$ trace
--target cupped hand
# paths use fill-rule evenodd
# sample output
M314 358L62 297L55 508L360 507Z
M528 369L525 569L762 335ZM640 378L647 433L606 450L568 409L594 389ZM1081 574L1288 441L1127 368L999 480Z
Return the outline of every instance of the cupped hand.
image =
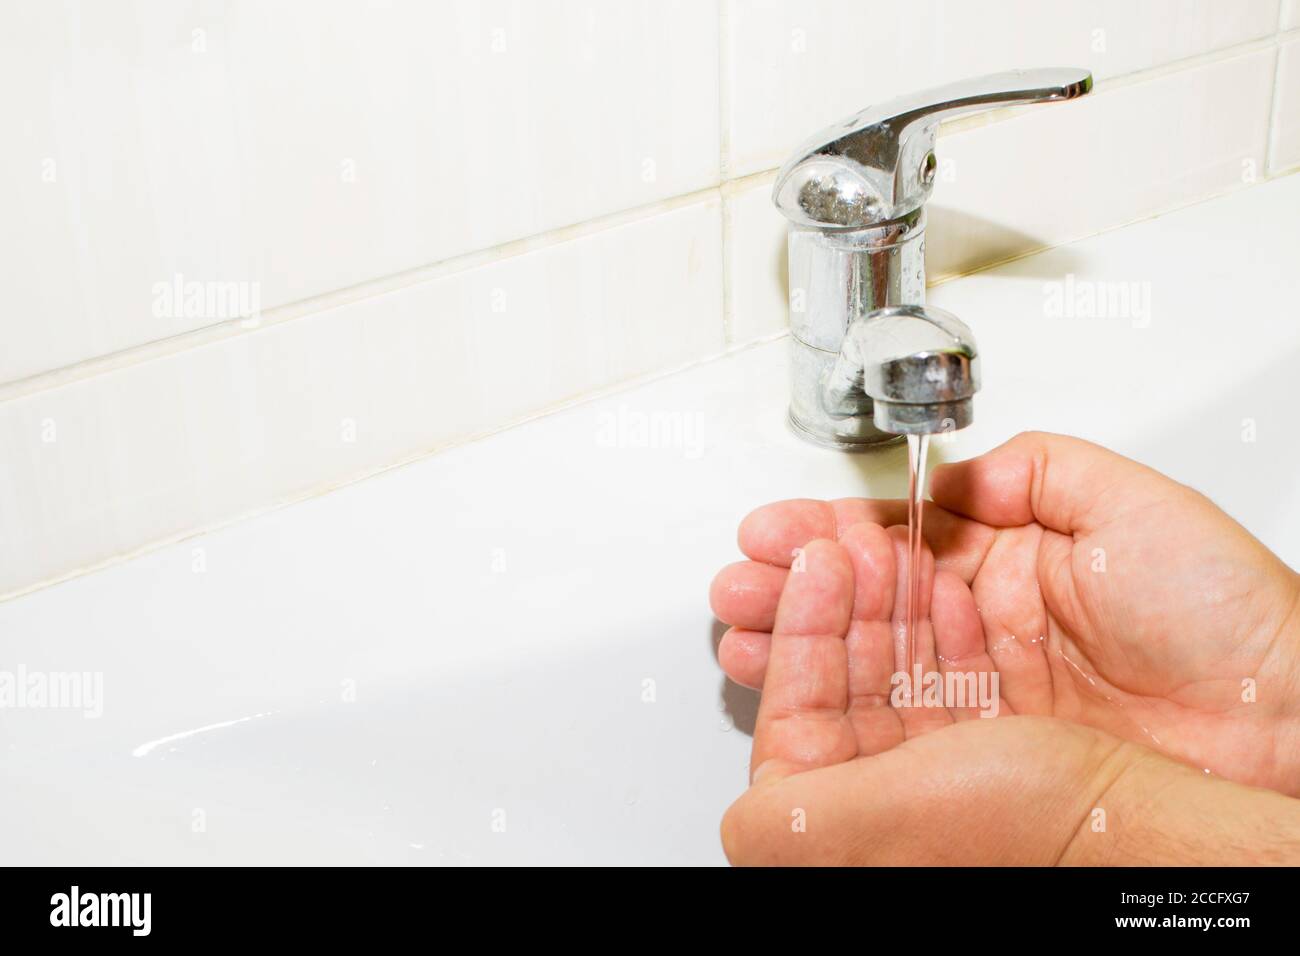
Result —
M875 692L895 640L885 621L895 597L883 583L895 544L878 525L857 524L839 542L807 541L798 570L790 574L773 615L764 687L755 730L751 787L729 808L722 825L723 847L733 864L898 864L1293 863L1300 858L1300 801L1205 776L1154 752L1096 729L1054 718L1015 716L997 719L943 720L919 733ZM943 615L926 625L940 650L955 635Z
M1290 793L1300 793L1300 591L1296 574L1205 497L1145 467L1079 439L1030 432L975 460L936 467L923 523L931 561L922 570L921 590L931 596L917 646L940 669L998 672L1002 713L1068 718L1173 755L1200 770ZM832 502L801 500L771 504L748 515L740 528L740 546L750 560L722 569L710 592L716 615L731 626L718 651L722 666L734 681L755 688L771 679L773 623L790 564L815 539L845 537L849 552L866 549L876 557L862 565L868 582L878 579L880 605L854 627L898 634L899 600L886 611L884 593L899 594L901 531L892 527L893 562L876 531L854 532L857 524L898 525L907 517L903 502L849 499ZM964 715L900 714L870 717L881 732L908 735ZM849 678L879 688L879 677L864 664ZM872 667L895 669L883 656Z

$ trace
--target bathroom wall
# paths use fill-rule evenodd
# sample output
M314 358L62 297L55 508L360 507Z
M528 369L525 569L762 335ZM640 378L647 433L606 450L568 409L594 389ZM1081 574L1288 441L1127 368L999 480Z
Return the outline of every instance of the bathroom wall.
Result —
M960 77L1021 66L1082 65L1096 73L1096 94L1071 105L1002 111L944 128L928 244L932 282L1285 174L1300 167L1300 0L1094 0L943 2L912 0L581 0L528 2L90 0L0 7L8 49L0 61L0 100L9 136L0 157L5 308L0 318L0 597L19 593L132 552L335 486L572 402L781 334L784 326L783 223L768 200L774 169L808 133L870 103Z

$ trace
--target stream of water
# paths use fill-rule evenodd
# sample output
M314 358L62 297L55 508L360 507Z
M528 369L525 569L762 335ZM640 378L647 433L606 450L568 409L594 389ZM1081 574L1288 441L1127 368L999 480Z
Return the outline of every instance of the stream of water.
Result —
M906 628L904 636L904 664L909 678L913 675L916 658L916 633L921 603L920 580L923 505L926 465L929 441L929 435L908 435L909 463L908 551Z

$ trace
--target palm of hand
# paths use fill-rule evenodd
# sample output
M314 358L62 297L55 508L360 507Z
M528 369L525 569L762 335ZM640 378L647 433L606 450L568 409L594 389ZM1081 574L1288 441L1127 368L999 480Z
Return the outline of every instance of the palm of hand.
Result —
M1297 667L1286 624L1295 600L1294 576L1239 526L1200 496L1148 470L1109 455L1106 469L1092 468L1083 494L1077 476L1068 498L1050 487L1041 462L1030 461L1027 475L1002 462L999 471L935 483L935 497L966 513L927 505L926 537L936 556L923 563L921 590L931 596L918 637L918 656L926 670L997 673L1003 713L1063 716L1136 741L1232 779L1293 792L1300 783L1300 754L1296 749ZM735 626L719 650L723 666L740 683L762 684L770 630L792 550L817 537L843 536L851 553L865 547L852 526L864 521L894 524L903 514L900 503L847 500L836 502L782 502L757 511L742 525L741 546L754 561L726 568L714 583L714 605L720 617ZM899 710L880 706L880 671L893 670L901 608L899 531L891 528L896 555L893 564L879 555L861 566L877 580L876 605L855 616L845 643L850 684L849 720L858 754L873 754L919 732L973 715L974 711ZM1023 502L1010 488L1024 484Z
M891 863L988 861L1033 864L1062 862L1076 840L1080 813L1107 791L1135 760L1114 737L1068 722L1028 717L992 721L969 719L933 733L922 733L970 714L941 708L890 706L884 693L896 650L891 628L906 581L896 574L904 536L864 521L849 528L839 541L810 541L782 589L772 623L763 695L755 728L751 788L726 812L722 830L724 848L733 863ZM980 633L970 590L952 572L933 573L933 563L924 563L936 597L918 631L918 653L924 666L946 667L944 653L967 654L961 665L988 669L988 656L968 641Z
M1142 498L1081 534L1065 535L1037 525L995 531L999 540L971 585L989 613L983 614L991 643L1006 639L1008 620L1046 637L1031 655L1007 654L1003 671L1016 712L1058 716L1082 722L1166 752L1209 772L1280 789L1297 786L1296 766L1282 759L1295 708L1295 659L1286 660L1282 625L1289 611L1286 589L1271 586L1276 560L1228 517L1187 488L1171 487L1157 498ZM1003 588L1004 582L1029 580L1038 586ZM1256 697L1261 683L1269 690L1263 703Z

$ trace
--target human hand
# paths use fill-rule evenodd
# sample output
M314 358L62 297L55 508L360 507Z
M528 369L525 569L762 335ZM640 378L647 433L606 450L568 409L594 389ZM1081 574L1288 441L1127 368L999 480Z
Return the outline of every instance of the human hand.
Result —
M961 721L904 739L879 729L900 726L888 703L864 692L893 648L892 635L878 626L887 601L892 604L894 582L881 583L880 566L892 544L880 527L862 523L847 530L842 544L821 539L806 544L802 571L790 574L773 617L764 688L755 730L751 788L730 807L721 826L724 850L736 864L949 864L1106 864L1293 863L1300 859L1300 801L1206 777L1151 751L1095 729L1052 718L1019 716ZM935 643L942 649L951 637L942 618L934 623Z
M923 527L937 572L922 570L922 592L933 590L931 618L956 621L952 647L938 647L938 663L963 670L993 669L998 673L1003 713L1064 717L1168 753L1211 773L1293 794L1300 793L1300 591L1295 573L1203 496L1143 466L1078 439L1030 432L977 459L935 468ZM711 594L715 614L732 626L718 651L722 666L737 683L763 687L773 623L793 552L816 538L836 537L863 520L892 526L906 519L905 503L847 499L834 502L786 501L759 508L742 522L739 545L751 560L727 567L715 578ZM936 636L924 626L918 632L918 656L934 652ZM968 586L976 610L972 626L961 609L966 597L959 584ZM917 729L932 728L941 714L916 719Z

